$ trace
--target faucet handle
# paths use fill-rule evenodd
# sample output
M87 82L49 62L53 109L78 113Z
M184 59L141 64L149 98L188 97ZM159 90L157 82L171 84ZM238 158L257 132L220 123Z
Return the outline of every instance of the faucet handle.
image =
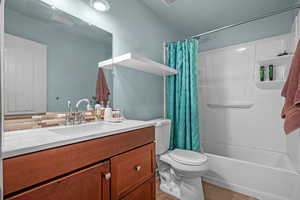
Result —
M72 103L70 99L68 101L67 99L67 104L68 112L70 112Z

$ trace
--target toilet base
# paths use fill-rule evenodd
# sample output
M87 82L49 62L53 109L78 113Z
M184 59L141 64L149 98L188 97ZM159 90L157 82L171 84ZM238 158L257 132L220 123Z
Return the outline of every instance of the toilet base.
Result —
M160 190L178 199L180 199L181 195L180 186L180 181L176 176L173 170L169 168L168 170L162 171L160 173Z
M161 184L160 186L160 190L165 193L171 196L177 198L175 199L180 200L180 193L179 191L171 190L170 190L171 188Z
M160 190L174 197L179 200L204 200L204 195L201 178L207 170L207 161L200 166L196 166L184 165L173 160L167 155L169 154L165 154L160 157L156 158L158 159L157 165L158 163L158 169L160 177ZM171 167L174 165L175 167Z
M180 190L181 188L181 196L180 200L204 200L204 194L202 184L202 182L201 178L195 178L191 179L183 179L181 183Z
M204 200L204 194L203 190L201 177L195 178L187 178L177 177L172 170L169 173L165 172L160 174L161 179L160 190L178 199L179 200Z

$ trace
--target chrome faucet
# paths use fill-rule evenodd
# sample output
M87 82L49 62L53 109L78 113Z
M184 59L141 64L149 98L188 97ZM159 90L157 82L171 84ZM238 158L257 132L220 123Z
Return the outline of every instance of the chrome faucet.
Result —
M67 112L65 121L65 125L76 124L81 124L84 120L84 115L83 113L79 111L79 107L81 103L86 102L87 104L87 110L92 110L92 108L88 99L81 99L76 103L75 107L75 111L73 113L72 110L72 104L71 100L68 100L67 103Z
M90 104L90 101L87 99L81 99L76 103L75 108L75 117L74 122L77 124L81 124L82 122L83 120L84 122L84 117L83 113L79 112L79 107L81 103L86 102L87 104L87 110L92 110L92 108Z
M79 110L79 107L82 102L86 102L87 104L87 110L91 110L93 108L91 108L89 99L80 99L76 104L75 109L76 107L76 112L80 111Z

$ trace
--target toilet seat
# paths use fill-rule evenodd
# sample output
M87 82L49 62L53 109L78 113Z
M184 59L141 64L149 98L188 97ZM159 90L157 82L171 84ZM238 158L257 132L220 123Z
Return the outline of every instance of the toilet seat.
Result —
M182 163L180 164L195 166L199 166L207 162L207 156L206 156L203 154L196 152L186 150L176 149L174 150L169 152L169 156L174 160L177 162Z
M194 173L200 173L207 170L208 168L207 163L207 157L204 155L200 153L195 153L201 155L201 157L196 157L199 159L195 159L195 162L190 161L190 158L181 158L182 154L183 156L182 152L180 153L177 152L179 151L173 150L176 152L170 151L168 152L162 155L161 154L160 160L170 165L175 169L183 173L189 173L187 174ZM189 159L189 162L186 160Z

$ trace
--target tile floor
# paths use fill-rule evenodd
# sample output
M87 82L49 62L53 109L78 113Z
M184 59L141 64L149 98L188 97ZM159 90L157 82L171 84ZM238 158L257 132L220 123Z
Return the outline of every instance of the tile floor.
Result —
M204 182L203 186L204 188L205 196L205 200L256 200L255 198L249 197L245 195L238 193L225 189L218 187L214 185L210 184ZM156 184L156 190L157 188L156 196L156 200L176 200L176 199L164 193L159 190L159 180L157 177Z

